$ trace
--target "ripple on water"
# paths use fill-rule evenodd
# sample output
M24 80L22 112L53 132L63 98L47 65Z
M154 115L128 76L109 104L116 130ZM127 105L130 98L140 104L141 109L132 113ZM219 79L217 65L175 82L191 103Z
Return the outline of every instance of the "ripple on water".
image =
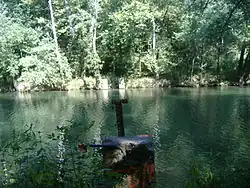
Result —
M155 159L157 174L157 180L159 187L184 187L186 181L191 179L189 171L194 164L199 164L201 172L210 170L216 178L221 178L220 183L227 185L235 185L235 179L242 183L243 187L247 179L243 172L250 164L250 120L249 116L250 108L250 89L236 88L221 89L159 89L127 90L126 92L112 91L105 92L95 91L88 91L71 93L63 92L50 92L31 94L26 96L4 95L0 94L0 133L1 139L9 140L11 136L10 132L14 129L18 130L25 124L33 123L37 129L46 133L51 133L60 124L64 123L68 120L79 125L74 127L72 131L72 136L79 136L80 141L91 142L94 138L97 142L102 136L117 134L116 126L115 113L110 103L112 99L122 97L128 98L128 104L124 104L124 122L127 135L151 133L154 137L155 155ZM88 131L85 131L90 125L92 125ZM44 141L48 138L43 137ZM223 173L226 178L222 177Z

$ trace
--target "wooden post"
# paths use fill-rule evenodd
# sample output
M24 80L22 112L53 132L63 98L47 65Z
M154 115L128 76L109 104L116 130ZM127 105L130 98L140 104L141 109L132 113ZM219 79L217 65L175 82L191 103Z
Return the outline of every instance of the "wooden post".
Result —
M124 99L120 100L112 100L112 104L114 104L115 105L116 115L117 122L118 136L125 136L125 133L123 121L123 114L122 103L128 103L128 100L127 99Z

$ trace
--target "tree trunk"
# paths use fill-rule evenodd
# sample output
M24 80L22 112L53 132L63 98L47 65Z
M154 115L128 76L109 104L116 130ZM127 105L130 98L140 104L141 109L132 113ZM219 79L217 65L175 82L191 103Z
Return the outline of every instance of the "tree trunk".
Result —
M243 43L241 50L240 57L237 70L237 80L240 85L240 82L243 72L244 59L246 47L245 43Z
M86 73L85 62L83 62L83 66L81 66L81 78L85 79L86 75Z
M142 69L141 56L140 54L139 56L139 77L141 77Z
M97 22L97 6L98 0L94 0L94 16L92 17L93 31L93 41L92 39L93 51L95 55L97 53L96 46L96 34L97 30L96 32Z
M63 163L61 161L63 160L63 156L65 152L64 142L64 137L63 132L62 134L60 130L60 136L59 141L60 139L58 146L58 157L60 162L58 164L57 180L60 182L64 181L63 180L62 172L63 170ZM50 12L51 18L51 23L53 35L54 40L56 49L57 59L59 63L60 61L60 57L58 43L56 31L54 19L53 13L52 0L48 0ZM63 126L59 125L60 128Z
M97 11L98 7L98 0L92 0L92 22L91 26L92 36L92 48L93 54L92 54L95 58L98 57L96 44L97 28L97 19L98 9ZM96 76L100 76L100 72L99 68L95 70L94 75ZM95 64L94 66L99 66Z
M59 58L59 50L57 36L56 31L54 18L53 13L52 0L48 0L50 12L51 18L51 24L53 36L55 44L57 56L58 60Z
M64 0L64 4L67 16L67 19L69 23L69 26L72 37L74 38L74 29L72 23L70 19L70 10L68 0Z
M221 71L222 73L221 67L221 63L220 59L221 53L221 48L223 44L223 38L221 37L219 42L218 45L218 50L217 48L218 52L217 56L218 54L217 59L217 78L220 83L221 80Z
M203 76L204 69L205 65L203 60L204 58L203 59L204 55L204 45L203 40L201 44L200 59L200 65L199 69L200 69L199 79L199 83L202 84Z
M246 85L246 83L249 77L250 69L250 51L248 51L248 53L244 63L243 69L243 73L241 74L240 83L239 83L242 87L242 85Z
M152 23L152 48L153 62L155 70L155 75L157 80L159 77L159 68L156 61L156 41L155 26L156 28L155 24L155 20L153 16Z
M195 57L195 55L192 60L192 63L190 77L190 82L192 82L193 73L194 69Z

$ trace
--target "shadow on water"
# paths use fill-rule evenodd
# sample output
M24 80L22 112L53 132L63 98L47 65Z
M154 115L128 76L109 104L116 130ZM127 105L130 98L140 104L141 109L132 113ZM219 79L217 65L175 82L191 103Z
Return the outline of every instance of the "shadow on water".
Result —
M1 154L0 173L0 186L35 187L33 186L48 187L58 185L69 187L90 187L99 182L99 188L104 180L98 172L101 168L101 157L100 151L89 150L86 154L81 153L77 147L77 143L99 143L105 135L116 135L115 114L110 101L115 98L128 98L129 103L124 106L124 118L126 135L130 135L150 133L154 136L154 142L156 159L157 187L248 187L250 183L250 120L249 116L250 108L250 90L245 88L205 89L177 89L143 89L131 90L67 92L50 92L26 94L0 94L0 150ZM32 130L26 130L32 125ZM59 174L62 178L59 182ZM99 181L93 181L97 177Z

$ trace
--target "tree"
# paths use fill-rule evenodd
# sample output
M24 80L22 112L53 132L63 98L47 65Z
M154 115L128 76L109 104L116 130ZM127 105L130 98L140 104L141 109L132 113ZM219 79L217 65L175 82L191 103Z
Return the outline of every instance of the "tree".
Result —
M40 32L34 29L27 27L20 23L15 23L13 19L6 16L7 12L3 7L1 17L2 15L2 27L0 31L2 40L1 44L1 49L0 54L1 62L0 66L1 74L4 83L10 86L13 86L13 81L17 80L20 82L25 82L30 84L34 87L39 86L55 88L62 88L66 81L70 79L71 75L71 70L69 66L65 57L58 57L58 53L52 51L54 47L55 49L55 45L51 44L51 38L46 39ZM4 31L9 30L8 34Z
M40 44L44 38L51 44L51 37L55 42L55 48L59 58L63 53L67 59L74 77L96 76L111 74L120 77L142 77L147 76L157 78L167 78L173 82L180 83L184 81L204 83L209 82L217 84L226 80L233 82L237 81L241 86L247 82L250 69L249 60L249 2L245 0L224 0L214 1L206 0L174 1L134 0L130 1L104 0L79 1L75 0L53 0L53 10L51 0L38 1L34 0L5 0L5 10L13 9L1 15L3 21L2 34L3 47L1 55L1 66L2 78L10 80L20 78L21 70L16 63L19 59L27 56L30 49ZM6 42L10 37L3 32L8 28L13 33L10 45ZM26 40L25 36L29 32L33 33ZM7 25L12 25L16 29L11 28Z

